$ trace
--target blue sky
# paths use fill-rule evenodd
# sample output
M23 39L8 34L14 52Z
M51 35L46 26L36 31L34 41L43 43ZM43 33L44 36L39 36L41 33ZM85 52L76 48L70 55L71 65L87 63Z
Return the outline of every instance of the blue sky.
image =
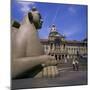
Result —
M39 34L40 38L48 38L48 33L49 35L51 25L54 24L56 25L57 29L57 31L63 35L67 36L66 37L66 39L71 40L81 40L87 37L87 6L85 5L79 5L65 4L49 3L32 2L26 2L22 1L24 2L18 0L16 1L17 0L12 0L12 2L11 6L12 4L11 8L12 6L11 13L11 18L12 20L16 20L20 22L22 21L25 15L29 10L30 12L31 7L35 6L39 11L41 14L44 21L43 24L42 28L39 30Z

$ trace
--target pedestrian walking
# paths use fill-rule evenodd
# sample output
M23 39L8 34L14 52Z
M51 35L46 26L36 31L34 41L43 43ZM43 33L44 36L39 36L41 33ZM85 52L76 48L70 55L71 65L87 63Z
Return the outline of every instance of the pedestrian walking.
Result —
M79 69L79 61L77 60L75 60L75 64L77 72Z
M73 67L74 72L75 70L75 60L74 58L72 63Z

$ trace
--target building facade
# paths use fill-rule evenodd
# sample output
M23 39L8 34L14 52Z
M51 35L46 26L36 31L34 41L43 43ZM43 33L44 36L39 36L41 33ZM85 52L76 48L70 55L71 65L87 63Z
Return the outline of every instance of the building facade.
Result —
M66 40L64 35L61 35L58 31L57 33L57 29L55 25L52 25L51 30L50 28L50 32L48 38L49 39L41 39L41 42L43 45L45 53L52 56L55 56L56 60L61 61L59 60L71 59L78 56L83 56L81 57L86 56L87 56L87 39L85 39L81 41L71 40L73 41L67 40Z

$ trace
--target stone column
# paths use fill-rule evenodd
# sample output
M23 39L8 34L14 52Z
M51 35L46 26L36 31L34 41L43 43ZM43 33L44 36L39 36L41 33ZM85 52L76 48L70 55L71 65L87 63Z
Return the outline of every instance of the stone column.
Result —
M48 68L46 67L44 67L42 73L42 77L44 77L44 78L48 76L48 71L47 73Z
M42 77L51 77L52 78L58 76L59 74L57 67L58 66L46 66L45 68L44 66L43 73Z
M47 66L44 66L43 70L42 71L42 77L49 77L47 78L52 77L50 78L55 77L59 75L59 73L58 69L56 65L52 66L53 65L49 66L51 65ZM57 62L55 59L55 64Z

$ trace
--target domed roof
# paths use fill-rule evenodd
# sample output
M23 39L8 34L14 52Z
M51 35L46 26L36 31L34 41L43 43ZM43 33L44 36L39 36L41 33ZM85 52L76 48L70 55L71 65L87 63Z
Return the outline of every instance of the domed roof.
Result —
M59 37L60 37L60 34L57 34L54 36Z
M56 31L56 26L53 24L50 29L49 37L50 36L54 36L58 34L57 29Z
M49 36L62 37L64 36L62 35L61 34L57 32L56 26L53 24L51 27L50 31Z
M58 32L51 32L50 31L49 36L54 36L58 35Z

